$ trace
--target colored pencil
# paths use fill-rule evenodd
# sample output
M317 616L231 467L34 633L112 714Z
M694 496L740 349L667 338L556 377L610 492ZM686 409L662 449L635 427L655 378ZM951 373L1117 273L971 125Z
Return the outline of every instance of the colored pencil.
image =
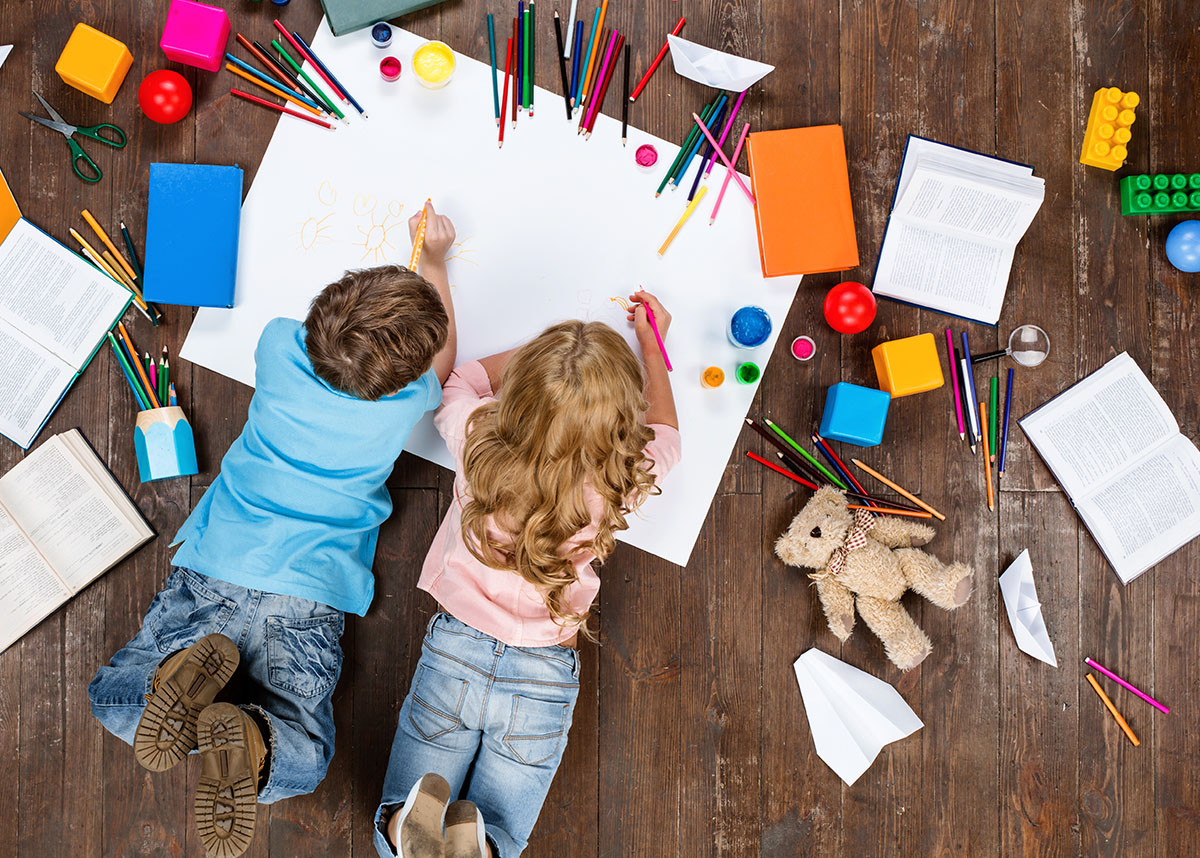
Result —
M945 332L948 345L948 357L950 365L958 432L961 440L965 439L965 434L958 376L958 367L957 350L954 345L951 328L947 328Z
M124 285L124 283L114 270L104 261L99 253L73 228L69 228L69 233L81 246L86 254L93 259L96 265L100 268L114 280Z
M836 486L844 490L850 490L849 486L820 463L815 457L787 435L780 427L768 418L764 418L764 423L800 454L806 460L811 464Z
M1002 434L998 462L998 473L1002 476L1004 472L1007 443L1008 438L1014 376L1014 369L1008 368Z
M984 427L976 421L979 413L978 402L969 346L967 332L963 330L961 334L963 349L963 353L966 369L966 384L967 400L964 405L969 406L969 411L972 435L977 441L980 437L980 432ZM972 451L975 452L975 448L972 444Z
M520 109L525 107L525 99L523 85L525 76L524 69L526 50L525 17L524 0L519 0L516 19L517 43L517 61L515 78L518 94L518 103Z
M528 10L529 14L529 81L528 86L529 98L528 103L529 115L533 117L536 88L536 37L537 29L536 25L535 4L534 0L529 0Z
M788 446L776 435L749 418L745 418L745 423L779 451L781 458L798 473L804 474L815 481L824 482L824 476L805 461L799 458L792 449Z
M968 416L964 421L966 430L967 439L973 454L975 455L977 439L974 429L974 420L970 418L971 411L970 378L968 370L969 360L956 352L960 367L959 376L962 389L963 407Z
M126 359L118 345L111 331L107 333L108 341L116 357L123 374L130 386L140 410L148 410L150 406L136 382Z
M322 79L331 89L335 97L345 103L349 103L345 93L341 89L327 73L323 66L316 62L299 36L289 32L277 19L273 19L273 24L292 45L295 50L301 55L302 59L309 61Z
M626 45L624 54L623 77L622 124L621 137L623 147L626 146L629 114L630 70L630 61L631 47Z
M1166 706L1139 689L1113 672L1089 657L1084 662L1091 667L1123 687L1165 714L1169 714L1170 709Z
M990 378L989 415L989 437L990 463L995 465L997 453L999 406L999 378L994 376Z
M571 0L569 15L567 26L567 33L569 37L579 22L577 19L577 10L578 0ZM572 45L569 41L566 46L565 52L562 52L563 57L568 60L572 59ZM574 55L578 55L577 49Z
M815 491L819 489L817 485L792 472L765 459L750 451L746 451L746 456L766 466L776 472Z
M629 101L635 101L642 91L668 52L670 44L669 40L665 40L662 47L649 67L640 80L633 92L629 97ZM685 18L681 17L671 32L671 35L678 35L684 26L685 22Z
M120 229L129 257L139 276L142 277L142 267L128 229L122 220L120 223Z
M827 464L840 479L849 486L854 483L850 476L835 457L831 455L831 451L822 443L818 441L818 437L814 433L810 437L818 453L825 458Z
M595 94L595 79L594 72L598 71L599 49L603 43L599 36L604 29L607 8L609 0L602 0L598 16L597 40L589 61L583 82L583 88L580 95L585 101L589 94Z
M294 110L273 103L232 87L229 94L294 117L319 125L333 131L333 125L321 119L312 117Z
M306 99L302 99L266 82L260 75L247 73L235 65L227 62L224 67L235 74L285 100L293 103L316 116L320 116L321 112L314 107L310 106Z
M593 43L596 39L598 34L597 26L599 22L599 8L594 11L591 31L585 38L584 46L585 50L581 59L580 74L574 94L574 107L578 108L583 106L583 89L584 79L591 56Z
M556 9L554 12L554 22L557 46L558 46L558 62L565 106L568 122L571 118L571 114L569 86L568 78L566 68L566 62L563 51L563 40L560 17Z
M710 226L714 223L722 201L731 178L732 171L727 168L727 172L712 212L710 219ZM748 134L749 126L748 122L744 124L737 146L736 146L732 160L735 165L741 153L744 142Z
M352 95L338 80L300 35L297 31L292 31L292 35L296 40L303 51L316 68L322 71L322 75L332 86L336 88L364 119L369 118L367 113Z
M860 493L865 493L865 489L824 438L816 433L811 434L812 442L817 445L819 450L823 451L827 458L834 466L840 475L847 481Z
M674 159L656 191L656 198L660 195L663 189L674 176L675 172L699 133L697 128L693 125ZM719 95L702 109L701 116L705 118L710 115L721 95Z
M80 214L112 254L131 280L136 280L138 276L132 266L128 263L117 249L108 235L87 209L83 209Z
M107 249L100 252L102 257L108 265L117 275L119 281L128 289L132 292L136 292L136 287L134 283L125 272L116 258Z
M132 362L137 370L137 375L140 379L149 401L154 408L160 407L159 403L145 371L136 357L137 352L123 324L119 321L117 327L121 338L128 349L129 354L133 356Z
M520 105L520 78L521 56L521 36L517 18L513 21L513 40L514 44L513 71L512 128L516 128Z
M432 201L428 198L422 208L422 212L413 243L413 247L408 270L416 272L423 246L427 224L428 204Z
M314 93L289 69L281 62L271 55L267 47L255 39L252 43L256 55L268 69L273 71L276 77L288 83L295 90L321 106L319 97Z
M170 379L170 369L169 360L167 354L167 347L164 345L162 352L163 369L162 371L163 387L165 392L169 391L171 386Z
M177 396L175 388L173 381L169 387L169 404L173 406L177 405Z
M583 21L580 20L575 22L574 46L574 54L572 58L572 69L569 90L569 104L573 111L575 100L575 94L578 88L579 66L580 56L582 48L583 28Z
M507 41L506 62L504 80L502 104L500 121L498 146L502 148L504 136L505 118L507 114L508 102L509 83L511 74L513 43L512 37L508 37Z
M145 363L148 369L148 374L151 386L155 391L160 402L162 401L161 390L160 388L155 364L152 362L148 351L144 353Z
M501 117L500 100L497 77L497 70L494 27L494 18L492 13L488 13L486 19L488 32L489 50L492 78L492 82L495 120L498 126L501 124Z
M673 180L672 190L676 189L688 171L693 159L705 142L705 135L698 134L694 140L693 144L688 153L680 164ZM723 91L719 96L715 106L709 117L700 122L701 130L706 131L709 127L717 125L727 103L728 97Z
M932 518L931 514L923 511L914 511L883 507L876 507L865 505L848 504L846 509L853 510L864 510L879 514L893 515L918 518Z
M665 253L683 226L687 221L707 191L707 187L704 187L688 205L673 229L656 253L661 257Z
M277 69L271 65L258 49L241 33L235 33L235 39L243 48L262 64L266 71L276 85L299 94L303 94L297 86L285 77L280 75ZM231 58L249 70L253 67L226 51L226 58Z
M671 363L661 335L652 309L647 305L643 305L647 315L647 319L655 336L659 348L663 357L666 368L668 372L674 371Z
M585 133L585 139L590 137L598 118L602 111L607 92L612 80L615 76L617 61L625 45L625 34L619 34L614 50L611 64L607 74L600 83L597 97L594 99L595 107Z
M849 499L884 507L890 509L896 509L916 513L923 512L916 507L889 499L883 499L851 490L844 490L832 485L814 470L800 467L800 462L794 458L790 458L782 452L776 452L777 457L789 468L794 472L827 485L841 492Z
M730 131L738 115L747 91L742 91L738 96L732 111L728 117L718 140L718 147L723 147ZM710 174L716 162L715 159L710 159L705 172L706 176ZM736 157L733 162L736 163Z
M1086 678L1107 709L1130 740L1135 747L1140 745L1139 740L1115 706L1095 679L1089 672Z
M928 512L940 520L946 520L945 516L937 510L913 494L856 458L851 458L852 463L861 470Z
M306 72L302 68L277 39L272 39L271 44L282 59L300 76L306 81L311 89L325 106L327 110L335 115L341 120L345 121L345 115Z
M982 433L983 455L983 461L985 468L985 472L988 508L994 511L994 496L989 453L990 449L987 429L985 427ZM987 404L981 401L979 404L980 424L986 427L987 423Z
M527 7L522 14L522 29L524 44L524 49L522 73L522 106L528 108L530 103L532 51L531 36L531 16L530 11Z
M706 127L694 112L692 115L694 121L700 128L705 137L714 145L717 154L722 160L730 171L732 171L733 178L752 204L756 204L756 199L739 175L737 173L733 165L720 147L718 146Z
M691 200L694 196L704 175L704 171L709 159L713 156L712 145L708 143L704 143L704 152L701 156L701 160L689 192L688 199ZM726 106L724 104L717 112L709 123L711 127L715 127L722 120Z
M602 64L598 67L593 98L584 113L584 117L580 127L584 130L589 129L592 124L601 104L603 95L602 90L611 65L615 60L614 50L620 50L616 47L620 41L620 33L614 28L609 36Z
M147 408L152 407L149 395L139 378L138 371L139 362L133 355L123 340L116 334L116 339L120 353L123 357L127 366L130 368L130 373L136 384L138 389L141 394L141 398L145 403Z

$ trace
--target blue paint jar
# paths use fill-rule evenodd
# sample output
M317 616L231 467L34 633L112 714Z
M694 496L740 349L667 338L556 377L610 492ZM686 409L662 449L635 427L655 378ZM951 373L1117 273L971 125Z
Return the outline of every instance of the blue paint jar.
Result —
M393 32L391 27L388 23L380 21L374 24L371 30L371 37L374 45L378 48L383 49L388 47L392 41Z
M769 338L772 331L772 324L769 316L765 310L756 306L745 306L736 311L731 318L727 331L728 339L733 346L744 349L752 349L763 345Z

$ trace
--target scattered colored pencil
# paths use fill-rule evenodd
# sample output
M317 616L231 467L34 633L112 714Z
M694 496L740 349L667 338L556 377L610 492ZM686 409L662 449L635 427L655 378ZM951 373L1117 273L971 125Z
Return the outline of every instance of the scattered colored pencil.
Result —
M1166 706L1139 689L1113 672L1089 657L1084 662L1091 667L1123 687L1165 714L1169 714L1170 709Z
M102 258L100 253L95 250L75 229L69 227L69 233L81 246L86 254L103 270L113 279L120 283L125 284L117 274Z
M817 451L826 461L828 465L846 485L853 485L853 480L826 446L817 440L817 436L813 433L810 437Z
M948 357L950 364L958 432L961 440L965 439L965 432L962 411L962 406L958 376L958 365L957 350L953 342L952 330L948 327L945 331L948 345Z
M520 93L521 81L520 70L522 61L521 56L522 39L518 20L514 18L513 27L513 41L514 45L513 64L513 80L512 115L512 128L516 128L520 105Z
M674 371L671 363L661 335L652 309L647 305L643 305L647 315L647 319L655 336L659 348L663 357L666 368L668 372Z
M764 418L763 422L773 431L777 434L806 460L825 476L824 477L843 490L850 490L849 486L825 467L810 453L791 438L776 424L768 418Z
M803 463L794 457L790 458L782 452L776 452L777 457L790 469L795 473L806 476L811 479L843 493L847 498L882 507L916 513L923 512L917 508L889 499L883 499L851 490L843 490L831 484L820 474L810 467L799 467Z
M571 0L569 16L567 26L567 33L569 37L579 22L577 19L577 10L578 0ZM572 60L572 45L569 41L563 54L564 59ZM578 53L576 48L575 54L577 57Z
M709 132L707 128L697 115L693 112L692 116L695 123L699 126L701 131L705 136L714 146L718 155L729 170L731 171L733 178L751 203L755 205L756 201L754 196L741 178L737 173L735 168L723 151L716 143Z
M723 147L730 131L739 113L746 94L744 89L738 96L732 111L727 118L717 142L718 148ZM706 176L710 174L716 162L714 159L710 159L705 172ZM734 158L734 163L736 163L736 158Z
M669 40L665 40L662 47L643 76L640 80L633 92L629 97L629 101L635 101L642 91L668 52L670 44ZM684 27L685 22L685 18L681 17L671 32L671 35L678 35Z
M422 212L413 243L412 253L410 259L409 270L416 272L423 246L427 224L428 205L432 201L428 198L422 208Z
M700 164L698 168L687 199L691 200L694 196L704 175L704 171L709 159L713 157L713 148L711 143L705 143L702 140L704 152L701 156ZM727 105L722 105L710 121L709 126L714 127L721 122ZM684 171L688 168L685 164Z
M154 409L160 406L146 373L137 357L137 351L123 324L119 321L117 326L120 336L132 358L132 363L142 384L148 400Z
M623 147L626 145L627 137L629 113L630 69L630 62L631 46L626 45L624 54L623 75L622 123L621 138Z
M817 485L795 474L790 471L763 458L750 451L746 451L746 456L766 466L776 472L815 491L819 489Z
M660 247L657 252L659 256L663 255L669 247L683 226L699 204L708 188L704 186L697 195L688 205L674 228Z
M994 510L994 496L990 460L990 452L988 432L985 427L982 432L983 456L983 461L985 468L985 477L988 506L989 510ZM979 404L980 426L987 427L987 404L981 401Z
M108 341L116 357L123 374L130 386L140 410L148 410L151 406L140 389L126 358L111 331L107 333Z
M814 432L811 436L813 442L825 455L841 476L859 492L865 494L865 489L854 476L846 465L823 437Z
M989 435L990 463L995 465L997 453L999 406L999 378L994 376L990 378L989 414L990 418L989 425Z
M522 83L523 101L526 108L531 108L532 94L532 73L534 52L532 42L532 12L533 0L530 0L529 7L525 9L522 22L525 42L525 51Z
M710 219L710 226L714 223L733 172L727 168L726 175L712 212ZM745 123L733 155L732 162L736 164L740 155L749 130L749 122Z
M488 32L489 50L490 59L495 119L498 126L501 122L500 100L497 77L497 69L494 26L494 17L492 13L488 13L486 19Z
M286 107L278 105L266 100L231 87L230 94L291 116L319 125L333 131L334 126L327 121L304 114Z
M862 505L848 504L846 509L853 510L864 510L879 514L893 515L918 518L931 518L931 514L923 511L914 511L883 507L877 507Z
M319 115L323 109L319 104L302 93L285 86L273 76L261 72L230 53L226 53L226 68L236 73L240 76L265 88L278 93L283 97L294 102Z
M923 509L929 512L935 517L942 521L947 520L945 516L937 510L913 494L856 458L851 458L852 463L861 470L866 473Z
M558 62L565 106L568 122L571 118L571 114L569 85L564 54L564 47L560 16L556 9L553 16L558 51Z
M583 28L584 24L581 20L575 21L574 48L574 54L572 58L572 69L569 90L569 103L572 111L575 103L575 94L578 88L579 70L580 57L582 49Z
M968 359L955 353L960 365L959 377L962 388L963 409L967 414L965 424L967 439L973 454L975 454L977 440L974 430L974 421L971 415L970 377L968 369L969 365Z
M585 38L584 46L585 50L581 58L580 74L577 87L574 93L574 108L582 107L584 99L583 94L584 81L593 48L593 44L598 37L599 9L597 8L594 12L591 30Z
M313 92L289 69L281 62L271 55L267 47L255 39L252 44L256 52L256 57L261 57L261 61L270 69L274 70L276 77L289 83L293 89L303 94L315 103L320 103L320 98ZM324 111L324 105L320 105Z
M147 370L151 386L155 390L160 402L162 401L161 390L159 383L156 366L151 359L148 351L144 353L144 360Z
M777 435L761 426L750 418L745 418L745 423L765 440L779 451L780 455L788 465L799 473L805 474L812 479L821 482L825 479L817 470L796 455L793 449L786 445Z
M1011 408L1014 373L1013 367L1007 370L1007 377L1002 435L998 460L998 472L1002 477L1005 467L1005 460Z
M505 120L507 114L509 85L511 73L513 46L513 40L511 36L507 39L506 61L502 103L499 132L499 139L498 146L502 147L504 138Z
M525 19L524 0L519 0L516 19L517 45L517 62L515 76L518 95L517 99L519 108L524 108L526 103L523 86L525 76L524 67L527 47L526 46Z
M706 133L696 135L691 147L678 168L674 178L672 190L676 189L688 171L691 163L697 153L705 142L705 137L712 138ZM728 100L728 96L722 91L719 95L713 110L707 119L699 122L700 130L704 132L718 123Z
M965 330L961 334L965 369L966 405L969 406L969 418L972 436L977 442L980 438L980 434L984 426L976 422L980 412L978 408L979 401L977 397L967 333ZM972 442L972 452L975 453L975 444Z
M125 272L117 258L107 250L100 251L102 257L111 270L115 272L119 281L129 290L136 293L137 287Z
M313 55L307 50L307 46L297 34L291 33L275 18L273 24L301 56L305 60L309 61L322 79L331 89L335 97L345 103L349 103L346 95L328 74L322 65L315 61Z
M624 43L624 35L614 29L611 36L603 67L598 74L598 79L585 126L585 131L589 136L601 111L608 87L614 74L618 59Z
M597 67L597 77L596 84L592 97L584 110L577 129L577 134L585 131L596 109L600 80L613 56L613 49L620 34L615 28L610 33L603 34L600 43L600 47L603 51L603 59Z
M291 81L280 75L278 71L259 50L242 33L235 33L235 39L243 48L262 64L268 75L272 78L274 83L282 88L290 90L298 94L303 94L301 90ZM250 71L253 67L226 51L226 59L231 58Z
M132 266L128 263L117 249L108 235L87 209L83 209L80 214L112 254L131 280L136 280L138 275Z
M321 115L319 110L312 106L308 102L273 85L268 83L257 72L250 74L233 64L227 62L224 67L235 74L283 99L292 103L317 116Z
M138 274L139 278L142 276L142 267L128 229L123 221L120 221L120 229L129 257Z
M601 37L605 24L607 8L609 0L602 0L601 6L599 10L597 22L596 41L585 72L581 97L586 100L590 93L594 99L596 81L595 74L598 70L600 48L603 44Z
M300 66L294 58L288 53L283 45L277 39L273 39L271 43L280 57L300 76L307 82L310 88L324 105L328 111L337 116L340 120L345 121L345 115L336 105L333 101Z
M699 133L698 129L693 125L674 159L656 191L656 198L660 195L665 186L674 178L676 171L686 154L690 149ZM701 117L707 119L716 106L721 97L719 93L711 103L707 104L702 110Z
M303 51L316 68L322 72L322 77L348 101L364 119L370 118L364 109L350 93L338 80L300 35L297 31L292 31L292 35L298 44L299 49Z
M534 0L529 0L528 10L530 27L529 40L529 98L528 102L529 114L532 118L534 111L534 104L536 92L536 36L537 30Z
M1087 673L1086 678L1107 709L1130 740L1134 746L1139 746L1140 742L1126 721L1092 675L1093 674Z

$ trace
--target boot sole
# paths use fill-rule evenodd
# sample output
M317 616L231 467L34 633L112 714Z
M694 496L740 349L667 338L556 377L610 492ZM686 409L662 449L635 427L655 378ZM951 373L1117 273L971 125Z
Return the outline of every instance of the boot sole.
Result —
M194 810L198 833L208 858L236 858L244 853L252 841L255 829L257 802L257 770L250 757L242 711L230 703L208 705L197 720L198 745L201 756L202 772L195 791Z
M404 816L399 827L399 858L442 858L444 853L443 820L450 794L449 785L440 775L426 774L418 783L403 810Z
M476 806L468 801L458 801L448 806L445 818L445 858L488 858L489 854L482 820Z
M133 746L136 759L146 769L157 772L165 771L177 765L197 744L196 718L233 676L240 659L236 645L224 635L214 634L205 636L191 646L189 655L170 677L163 681L148 699L135 733Z

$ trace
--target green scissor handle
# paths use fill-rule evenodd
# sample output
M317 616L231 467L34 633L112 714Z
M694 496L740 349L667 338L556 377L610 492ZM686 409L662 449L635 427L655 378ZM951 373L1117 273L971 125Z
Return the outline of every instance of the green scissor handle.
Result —
M68 137L67 143L71 152L73 173L82 180L89 183L95 183L100 181L102 174L98 166L72 138ZM80 161L84 162L89 172L82 170L80 166Z
M107 123L102 123L97 125L85 127L76 127L75 133L106 144L115 148L123 148L127 141L125 133L117 126ZM101 134L102 130L111 130L112 134Z

